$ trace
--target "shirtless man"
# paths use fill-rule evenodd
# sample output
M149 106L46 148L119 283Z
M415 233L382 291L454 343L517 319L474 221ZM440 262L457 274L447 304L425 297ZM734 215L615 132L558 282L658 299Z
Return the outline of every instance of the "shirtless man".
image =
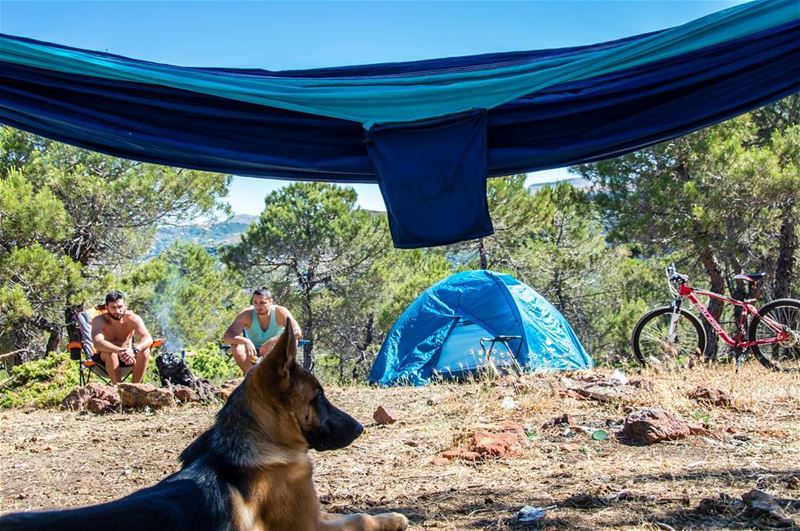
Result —
M108 373L112 383L116 385L121 381L120 365L133 366L132 383L141 383L149 361L150 350L153 340L142 319L138 315L127 309L124 294L119 291L112 291L105 296L106 313L97 316L92 322L92 334L94 346ZM134 334L139 338L138 344L134 346L132 341Z
M302 337L302 331L291 313L284 307L273 304L272 295L266 287L260 287L253 292L252 299L252 305L241 311L223 335L222 341L230 345L233 357L245 375L254 366L258 357L268 354L284 329L287 319L291 320L296 342Z

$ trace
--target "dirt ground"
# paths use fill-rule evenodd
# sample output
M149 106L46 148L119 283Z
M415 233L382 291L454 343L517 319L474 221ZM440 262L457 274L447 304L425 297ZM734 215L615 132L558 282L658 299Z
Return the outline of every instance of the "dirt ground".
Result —
M628 375L643 382L638 392L627 398L604 403L565 396L559 392L559 374L412 388L377 389L360 386L327 389L330 400L364 422L366 433L346 450L314 454L316 486L325 508L332 512L365 512L400 511L409 517L413 529L731 529L770 527L770 521L754 519L733 502L755 487L778 498L788 514L800 523L800 375L773 374L757 365L746 365L737 376L729 366ZM210 424L219 406L181 406L158 412L129 412L100 416L55 410L0 410L0 512L83 505L109 500L154 483L176 470L178 453ZM530 440L520 456L496 461L434 463L439 455L462 437L465 426L510 419L524 424ZM696 435L686 439L647 446L627 446L612 434L633 407L657 406L708 426L712 436ZM578 425L612 428L609 440L595 440L581 431L541 428L546 421L566 413L571 414ZM731 406L715 406L690 400L686 394L699 385L722 390L735 400ZM544 520L536 524L519 524L515 514L525 505L548 508ZM400 422L379 427L370 418L379 404L400 414ZM578 494L588 494L583 503L571 508L569 498Z

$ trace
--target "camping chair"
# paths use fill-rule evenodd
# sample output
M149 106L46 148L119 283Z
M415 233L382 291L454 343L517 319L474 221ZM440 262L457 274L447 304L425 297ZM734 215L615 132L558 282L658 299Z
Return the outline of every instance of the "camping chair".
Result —
M96 314L92 315L89 310L74 312L68 320L68 332L71 340L68 346L70 358L78 363L80 385L84 386L88 383L93 373L106 383L110 385L110 378L102 361L95 357L96 351L93 345L91 330L91 323ZM120 381L125 381L133 373L133 366L121 366L120 375ZM164 339L155 339L150 349L158 348L163 345Z
M501 335L491 338L482 337L479 341L484 357L484 367L493 367L496 372L497 370L492 362L491 357L496 344L499 343L503 344L508 352L512 357L515 368L519 371L518 355L522 345L522 336L516 335ZM512 341L517 339L519 342L516 352L512 350L507 341Z
M81 386L88 384L93 373L107 385L110 385L111 381L110 377L103 362L94 357L95 352L94 347L90 345L91 350L87 349L85 342L72 341L68 345L71 359L78 362L79 374L79 381ZM120 381L123 382L129 378L133 371L133 366L120 365ZM151 350L159 347L163 345L165 341L164 339L154 339Z

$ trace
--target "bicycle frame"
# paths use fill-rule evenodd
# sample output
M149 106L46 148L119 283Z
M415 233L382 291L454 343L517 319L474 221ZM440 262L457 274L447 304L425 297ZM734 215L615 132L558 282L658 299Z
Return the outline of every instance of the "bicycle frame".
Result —
M747 300L742 301L728 297L706 290L693 288L682 282L677 291L670 285L670 289L675 293L674 310L669 332L670 339L674 339L674 331L679 315L678 311L681 302L684 298L690 301L697 310L710 325L721 339L732 348L743 351L755 345L765 345L779 343L789 343L795 341L795 336L783 326L771 319L762 317L756 308ZM742 309L735 338L730 336L721 325L699 300L698 295L718 300ZM746 337L748 317L761 319L763 323L777 334L772 337L748 341Z

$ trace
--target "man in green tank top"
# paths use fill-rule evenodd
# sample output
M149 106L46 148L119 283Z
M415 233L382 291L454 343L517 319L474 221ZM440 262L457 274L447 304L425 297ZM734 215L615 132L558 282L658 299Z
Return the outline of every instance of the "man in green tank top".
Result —
M253 292L252 299L252 305L241 311L223 335L222 341L230 345L233 358L245 374L253 367L259 357L268 354L284 329L287 319L291 320L296 342L302 337L301 329L287 308L273 304L271 292L265 287L260 287Z

